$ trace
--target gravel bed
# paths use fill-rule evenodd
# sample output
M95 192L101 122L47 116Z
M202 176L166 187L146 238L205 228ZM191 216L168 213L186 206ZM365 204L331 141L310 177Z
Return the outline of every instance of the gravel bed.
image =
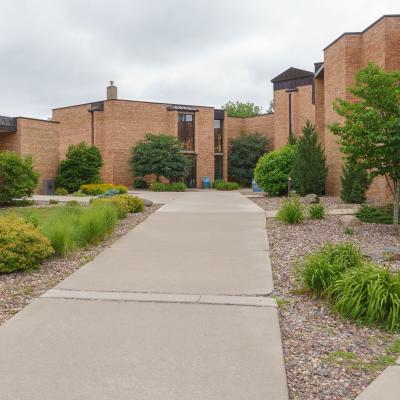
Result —
M273 219L267 219L267 228L271 250L271 256L275 288L274 295L278 298L280 319L290 398L294 400L308 400L315 399L334 400L353 399L386 367L377 361L386 354L385 349L400 336L371 327L361 326L331 313L328 305L321 300L313 299L306 294L300 294L292 272L293 262L307 253L312 252L326 242L338 243L351 240L361 247L382 250L386 246L400 246L400 237L396 236L391 225L365 224L355 227L353 236L345 235L342 223L339 216L329 216L325 220L319 221L306 220L303 224L296 226L285 225ZM350 358L345 357L350 353Z
M150 207L146 207L143 212L128 215L125 219L121 220L115 230L109 238L97 245L89 247L65 258L59 258L53 257L44 261L39 270L6 274L0 274L0 325L16 313L29 304L32 299L41 295L46 291L53 287L76 270L88 262L118 239L126 234L135 227L146 219L146 218L162 206L154 204Z

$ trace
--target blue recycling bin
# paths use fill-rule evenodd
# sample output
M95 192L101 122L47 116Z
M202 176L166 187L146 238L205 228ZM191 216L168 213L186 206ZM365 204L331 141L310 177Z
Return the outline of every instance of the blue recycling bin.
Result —
M209 177L204 177L202 181L203 190L204 189L210 189L211 187L211 182Z
M253 192L262 192L262 190L257 184L255 180L253 178L252 183L252 188Z

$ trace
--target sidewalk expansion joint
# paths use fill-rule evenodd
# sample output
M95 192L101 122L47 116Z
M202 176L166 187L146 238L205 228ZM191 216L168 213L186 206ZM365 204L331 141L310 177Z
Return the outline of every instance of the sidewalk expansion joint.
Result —
M70 300L112 301L127 302L146 302L169 303L199 304L204 305L223 305L240 306L263 307L278 307L274 298L259 296L222 295L196 294L182 294L127 292L101 291L52 289L42 295L41 298L48 298Z

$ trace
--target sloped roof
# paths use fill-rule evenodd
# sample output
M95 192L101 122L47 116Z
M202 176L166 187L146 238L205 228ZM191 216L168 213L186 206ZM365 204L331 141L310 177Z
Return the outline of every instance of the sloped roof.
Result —
M315 73L308 71L292 67L291 67L285 71L277 76L271 80L272 83L281 82L297 79L313 77Z
M168 112L169 111L181 111L192 112L196 112L200 110L197 107L184 105L171 105L167 107Z
M17 125L16 118L3 116L0 116L0 130L4 131L15 132L17 129Z

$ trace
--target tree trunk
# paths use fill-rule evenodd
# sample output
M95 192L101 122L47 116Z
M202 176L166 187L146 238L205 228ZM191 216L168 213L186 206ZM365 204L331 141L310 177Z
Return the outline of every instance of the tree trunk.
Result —
M393 223L397 229L399 233L399 224L398 220L399 216L399 211L400 191L400 181L398 180L394 182L395 186L395 196L394 200L393 217Z

